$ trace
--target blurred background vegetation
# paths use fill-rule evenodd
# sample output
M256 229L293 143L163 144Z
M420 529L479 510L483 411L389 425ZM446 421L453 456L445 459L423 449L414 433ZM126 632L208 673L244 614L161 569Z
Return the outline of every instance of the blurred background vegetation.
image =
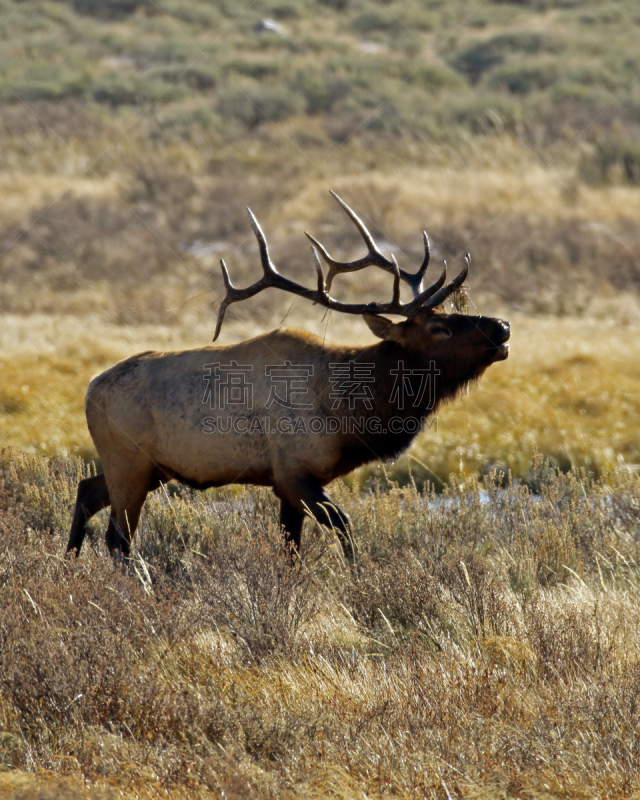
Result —
M511 360L494 368L469 397L440 416L438 434L427 433L391 475L444 481L452 471L473 472L500 466L525 476L536 447L562 467L576 462L598 473L616 463L639 463L637 338L640 258L640 9L633 0L486 0L406 0L320 0L232 2L127 0L0 0L0 309L4 320L0 337L0 436L15 447L95 456L83 419L82 398L89 378L116 359L142 349L205 345L213 331L211 308L221 288L217 259L223 254L238 285L252 281L259 266L245 211L249 204L262 221L278 268L301 281L312 278L312 264L303 231L309 229L346 258L359 252L359 238L326 194L332 187L359 211L386 248L407 264L420 259L421 229L429 230L436 259L457 263L468 249L474 258L469 288L472 307L512 319L515 334ZM230 311L224 343L276 327L284 320L335 340L369 341L365 327L272 293L262 295ZM335 293L380 299L391 292L387 276L358 273L342 278Z

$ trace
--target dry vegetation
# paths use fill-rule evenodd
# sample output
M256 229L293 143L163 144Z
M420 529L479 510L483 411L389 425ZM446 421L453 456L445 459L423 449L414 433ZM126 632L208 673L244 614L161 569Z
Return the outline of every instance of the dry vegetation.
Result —
M580 472L563 476L538 460L534 467L535 495L524 485L499 490L496 478L449 488L443 496L406 489L340 492L339 501L354 517L359 570L345 568L333 536L312 526L304 538L301 560L289 569L277 529L277 508L269 492L244 493L240 502L231 492L159 494L149 503L133 561L127 566L113 566L102 544L102 519L91 545L77 562L61 559L76 481L85 469L79 461L23 457L6 460L2 487L0 583L0 762L12 771L0 773L3 798L213 797L225 798L348 797L631 797L640 790L639 687L640 664L639 563L640 482L623 470L596 484ZM44 771L39 779L27 777L32 770Z
M222 0L0 0L0 447L11 446L0 461L0 796L13 800L135 797L290 798L640 798L640 592L640 330L640 67L637 0L257 0L244 7ZM326 192L336 189L405 265L421 258L421 229L428 228L436 261L446 257L454 269L470 249L469 307L512 321L512 355L451 406L398 463L364 468L330 491L355 520L359 569L349 572L331 534L309 523L295 569L285 567L273 498L268 492L227 490L197 494L170 486L147 501L131 564L113 566L103 550L104 513L92 522L94 535L78 563L62 559L77 482L96 455L84 422L83 397L90 377L134 351L203 346L213 334L221 254L239 286L252 282L260 266L244 208L249 204L263 223L276 265L301 282L313 280L306 229L347 258L362 245ZM230 310L223 339L230 343L287 321L335 341L370 341L365 326L271 292ZM340 296L379 299L390 294L389 276L355 273L335 283ZM282 27L282 34L255 29L267 17Z

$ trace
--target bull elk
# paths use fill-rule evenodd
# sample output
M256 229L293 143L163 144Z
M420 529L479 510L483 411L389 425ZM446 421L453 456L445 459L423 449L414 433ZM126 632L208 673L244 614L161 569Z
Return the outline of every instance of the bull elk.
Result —
M445 312L443 302L464 283L470 265L468 255L461 273L446 284L446 265L433 285L422 288L430 257L429 239L424 233L424 259L415 274L399 268L394 257L385 257L356 213L334 194L365 240L367 254L353 262L338 262L309 233L317 274L317 288L307 288L279 274L270 257L266 239L256 218L247 210L259 245L263 276L245 290L233 287L224 260L221 264L226 293L219 309L214 341L219 337L227 307L272 286L337 311L362 316L379 342L365 347L327 345L315 336L299 330L279 329L238 344L167 353L145 352L117 364L91 381L85 401L88 426L105 472L80 481L67 551L80 552L88 519L103 508L112 507L105 539L111 554L128 556L146 495L171 479L202 489L235 483L271 486L280 501L280 522L288 543L298 549L305 514L337 532L348 560L354 556L349 518L326 494L324 486L367 462L395 457L410 444L425 419L495 362L508 358L509 324L497 319ZM328 294L335 275L375 266L393 275L393 295L389 302L345 303ZM414 298L405 303L400 300L401 280L410 286ZM405 318L397 323L387 319L384 313ZM329 267L325 280L319 254Z

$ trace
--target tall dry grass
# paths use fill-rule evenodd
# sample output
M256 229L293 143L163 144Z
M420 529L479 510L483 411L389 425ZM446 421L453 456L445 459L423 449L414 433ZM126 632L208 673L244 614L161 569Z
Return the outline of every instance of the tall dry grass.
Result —
M79 461L22 457L4 461L0 519L4 550L0 565L0 763L0 786L5 797L272 797L631 797L640 790L638 730L638 532L640 489L637 478L621 470L596 483L581 472L563 476L539 459L534 463L535 493L522 484L501 490L494 480L449 490L443 497L408 489L336 494L354 520L359 569L346 568L332 534L310 525L305 532L300 560L290 569L276 528L277 508L268 492L158 494L148 502L131 563L113 565L102 543L104 520L96 522L91 545L77 562L62 558L76 481L85 471Z

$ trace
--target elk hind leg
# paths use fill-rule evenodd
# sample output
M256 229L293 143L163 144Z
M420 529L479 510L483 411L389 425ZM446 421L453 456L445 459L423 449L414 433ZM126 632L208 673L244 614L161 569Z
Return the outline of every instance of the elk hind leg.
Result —
M112 509L108 527L105 535L106 543L110 553L114 557L129 557L132 542L139 520L141 509L146 497L146 491L144 497L140 498L135 502L130 502L125 506Z
M104 474L100 474L84 479L79 482L75 508L66 553L74 550L77 557L79 554L87 531L86 526L89 519L101 510L110 505L110 497Z

